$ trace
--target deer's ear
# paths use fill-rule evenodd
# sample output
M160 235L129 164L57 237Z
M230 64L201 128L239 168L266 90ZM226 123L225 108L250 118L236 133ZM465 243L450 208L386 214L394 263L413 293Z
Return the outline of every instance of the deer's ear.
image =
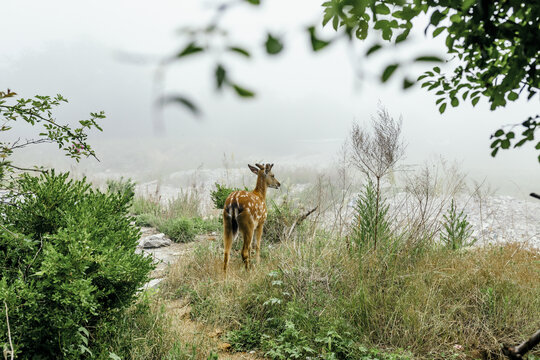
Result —
M248 164L249 169L255 174L258 175L258 170L257 168L253 166Z

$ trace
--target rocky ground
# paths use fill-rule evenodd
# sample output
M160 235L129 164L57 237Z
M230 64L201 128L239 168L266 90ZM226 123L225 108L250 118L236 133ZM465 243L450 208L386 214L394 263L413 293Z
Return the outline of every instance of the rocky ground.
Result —
M181 261L182 257L190 253L199 242L204 241L216 241L216 234L198 235L195 241L188 243L174 243L163 234L152 228L143 227L141 230L141 236L138 247L136 251L152 258L156 266L151 275L151 279L144 287L144 289L157 288L161 282L166 278L168 267L177 261ZM190 315L191 308L186 299L176 299L165 302L166 313L175 328L182 329L182 333L187 339L203 335L209 340L214 343L219 353L219 359L240 360L238 359L252 360L263 359L254 350L248 353L236 352L234 353L230 352L230 344L222 340L223 331L218 328L208 328L208 324L202 324L192 319Z
M167 267L180 259L185 254L189 253L199 241L208 241L217 239L215 234L203 235L198 235L195 241L190 243L176 243L167 238L163 233L159 233L156 229L144 226L141 230L141 237L136 252L143 253L152 258L156 267L151 274L151 280L145 285L145 289L157 287L160 282L164 280L167 274Z

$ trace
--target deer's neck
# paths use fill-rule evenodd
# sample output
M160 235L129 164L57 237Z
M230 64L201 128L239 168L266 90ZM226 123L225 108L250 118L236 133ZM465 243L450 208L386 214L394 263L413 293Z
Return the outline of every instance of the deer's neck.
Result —
M267 187L266 183L264 180L263 176L258 176L256 186L252 193L254 193L260 197L261 197L262 201L265 202Z

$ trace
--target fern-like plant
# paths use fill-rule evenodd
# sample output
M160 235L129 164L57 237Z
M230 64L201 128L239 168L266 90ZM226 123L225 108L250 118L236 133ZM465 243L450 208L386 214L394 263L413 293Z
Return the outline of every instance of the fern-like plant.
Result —
M476 239L469 240L472 234L472 226L467 219L467 215L462 210L458 213L457 207L453 199L451 201L451 205L446 214L443 215L444 220L442 225L443 225L440 235L441 242L446 247L452 250L456 250L465 247L471 246L478 240Z
M389 207L383 199L379 199L373 183L370 179L364 186L362 191L359 195L354 208L355 217L352 239L359 248L370 247L376 247L376 244L389 238L390 234L390 225L387 219Z

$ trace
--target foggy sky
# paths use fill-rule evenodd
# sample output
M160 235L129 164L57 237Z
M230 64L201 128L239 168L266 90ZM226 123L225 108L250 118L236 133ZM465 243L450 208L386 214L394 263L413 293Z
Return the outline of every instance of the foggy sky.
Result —
M157 134L153 126L154 76L157 60L175 53L185 45L186 39L178 35L177 29L186 25L205 24L212 15L213 1L96 1L92 2L19 0L2 4L0 50L0 86L4 89L9 87L24 97L40 94L62 94L71 101L56 112L58 119L63 121L84 119L91 111L105 110L108 118L102 122L104 133L92 133L90 140L95 146L101 161L85 160L80 166L98 170L124 168L133 171L143 165L171 167L171 171L200 166L219 166L225 153L241 161L302 162L313 164L330 163L346 137L352 121L367 122L381 102L395 118L402 116L404 137L408 144L406 163L417 164L438 154L462 163L465 170L478 179L487 176L495 185L512 186L528 191L540 185L540 170L534 149L503 151L494 159L489 156L489 135L501 125L521 122L539 110L538 96L530 102L520 100L492 113L484 99L474 108L469 104L463 104L440 115L433 95L418 86L405 92L400 89L400 75L384 87L376 79L383 65L395 58L408 59L420 54L435 53L446 57L442 39L424 39L422 30L415 34L410 44L360 63L357 56L373 43L370 39L366 44L356 43L352 49L341 42L315 56L309 49L305 26L320 22L320 1L267 0L260 9L247 4L230 11L222 21L236 43L255 48L253 60L247 61L232 53L222 58L236 82L257 92L257 99L242 101L229 92L218 94L214 91L213 66L217 62L216 54L196 56L171 66L165 73L165 93L187 94L201 106L204 116L197 120L183 108L171 106L163 110L165 133ZM281 56L267 57L262 52L266 29L285 37L285 50ZM60 154L49 149L30 154L54 166ZM422 69L411 65L404 72L416 76ZM366 76L361 80L354 75L359 69ZM126 54L144 62L127 61ZM334 36L330 29L323 34Z

